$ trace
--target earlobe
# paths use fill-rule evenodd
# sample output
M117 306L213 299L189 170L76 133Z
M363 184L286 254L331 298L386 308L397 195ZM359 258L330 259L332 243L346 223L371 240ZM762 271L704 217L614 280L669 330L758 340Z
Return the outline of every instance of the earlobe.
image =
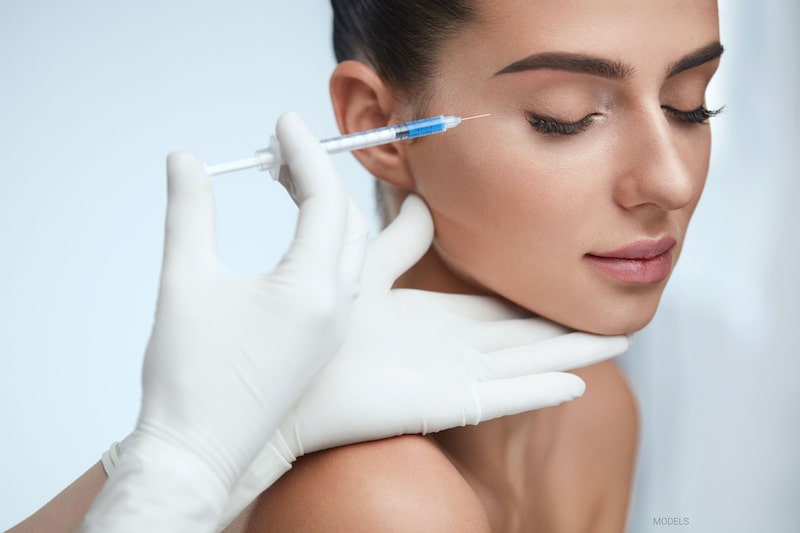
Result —
M387 86L374 70L366 64L355 61L344 61L337 66L332 75L330 82L330 91L337 123L342 133L346 134L378 128L401 122L398 118L401 105L394 95L394 90ZM395 143L368 148L354 152L355 156L368 171L378 178L400 188L413 189L413 181L407 171L401 145Z

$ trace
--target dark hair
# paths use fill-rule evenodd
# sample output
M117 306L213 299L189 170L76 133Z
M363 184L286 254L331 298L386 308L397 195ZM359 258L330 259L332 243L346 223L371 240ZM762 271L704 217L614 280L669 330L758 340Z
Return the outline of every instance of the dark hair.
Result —
M389 84L407 98L418 101L426 96L438 59L438 53L444 40L454 35L466 25L477 20L477 10L473 5L475 0L331 0L333 11L333 43L337 61L341 62L350 59L366 62Z

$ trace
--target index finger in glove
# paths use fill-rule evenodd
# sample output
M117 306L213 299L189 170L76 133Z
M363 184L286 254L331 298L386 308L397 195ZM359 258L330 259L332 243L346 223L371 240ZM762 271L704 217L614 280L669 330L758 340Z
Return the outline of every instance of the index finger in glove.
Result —
M523 347L555 337L567 334L570 330L556 323L537 317L526 318L491 320L467 320L462 323L463 334L462 338L476 349L482 352L494 352L508 348Z
M529 345L505 349L483 355L482 361L487 371L487 377L492 378L511 377L544 372L571 370L599 362L621 354L629 348L630 342L627 336L606 336L580 332L572 332L536 342Z
M327 272L333 272L337 269L343 243L347 237L349 199L334 168L333 162L305 123L295 113L286 113L280 117L276 126L276 135L280 142L283 158L289 167L291 184L284 183L300 209L295 237L289 254L304 268L321 269ZM303 255L302 259L298 258L298 254Z
M394 293L397 298L405 301L407 306L415 306L420 309L424 309L430 312L456 316L461 319L479 322L491 322L531 317L531 312L512 303L495 296L486 296L437 292L418 289L395 289Z

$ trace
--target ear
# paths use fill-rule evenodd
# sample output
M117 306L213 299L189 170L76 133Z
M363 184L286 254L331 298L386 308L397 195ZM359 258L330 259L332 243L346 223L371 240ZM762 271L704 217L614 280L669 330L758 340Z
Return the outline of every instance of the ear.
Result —
M348 60L339 64L333 73L330 82L330 91L337 123L342 133L346 134L383 127L402 122L399 117L403 116L403 106L395 96L393 89L386 85L374 70L364 63ZM402 145L397 143L390 143L353 152L355 156L366 169L377 178L404 189L413 189L414 185L405 163Z

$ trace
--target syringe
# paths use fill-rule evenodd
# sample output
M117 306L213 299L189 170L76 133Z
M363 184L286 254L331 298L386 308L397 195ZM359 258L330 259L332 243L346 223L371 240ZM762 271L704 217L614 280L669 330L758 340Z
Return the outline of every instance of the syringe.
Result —
M331 154L362 149L403 140L412 139L443 132L458 125L464 121L489 116L489 114L484 114L463 118L452 116L438 116L327 139L320 141L321 145ZM206 166L206 170L209 175L214 175L252 168L257 168L262 171L270 170L274 180L279 175L277 171L284 162L276 136L272 136L268 147L255 152L254 157L222 164Z

